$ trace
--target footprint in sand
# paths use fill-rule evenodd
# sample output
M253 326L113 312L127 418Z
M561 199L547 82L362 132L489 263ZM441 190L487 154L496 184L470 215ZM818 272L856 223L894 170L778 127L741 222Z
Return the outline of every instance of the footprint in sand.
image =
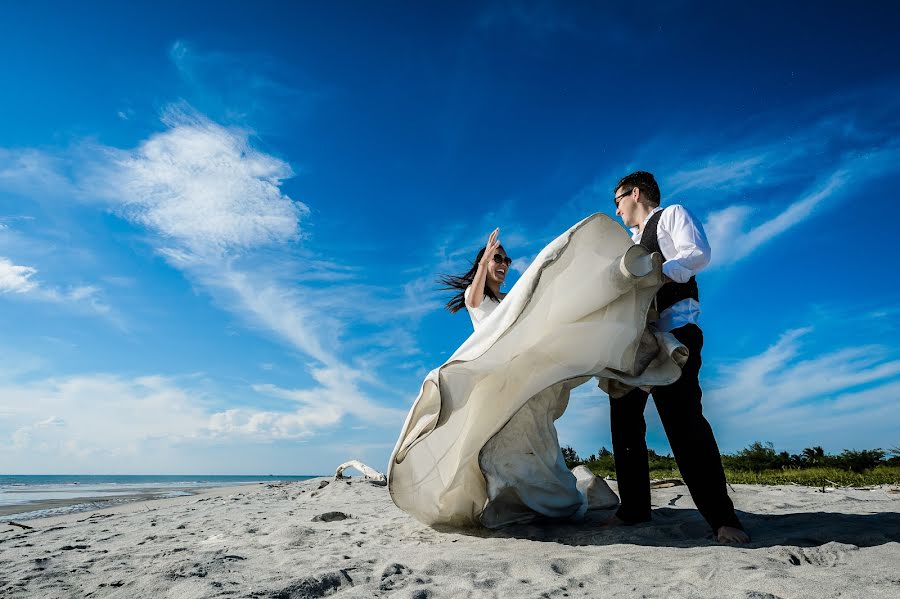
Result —
M412 573L411 569L402 564L395 563L387 566L382 574L379 588L383 591L386 591L401 587L405 584L406 580Z
M780 551L788 563L795 566L811 565L821 567L834 567L844 562L844 558L851 552L860 549L854 545L846 545L838 543L829 543L821 547L803 548L785 548Z
M284 588L272 593L252 593L250 597L297 598L311 599L328 596L333 594L345 587L353 586L353 581L344 570L325 574L318 577L309 577L299 580Z

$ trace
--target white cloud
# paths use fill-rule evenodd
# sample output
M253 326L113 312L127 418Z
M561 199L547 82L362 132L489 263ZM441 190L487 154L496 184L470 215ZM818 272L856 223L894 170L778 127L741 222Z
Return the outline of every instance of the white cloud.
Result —
M198 436L206 427L209 417L203 403L168 379L160 377L143 377L132 379L100 374L47 379L18 384L6 381L0 385L0 405L4 405L8 417L1 423L4 428L12 427L13 448L0 446L0 452L33 450L65 461L67 452L75 448L81 457L100 457L131 452L148 439L189 437Z
M817 124L794 135L788 143L776 132L772 132L774 139L758 139L759 131L752 131L732 149L708 154L702 153L687 157L687 166L673 169L673 174L659 173L664 197L672 198L691 197L696 194L713 194L720 201L728 201L740 194L773 187L808 177L809 173L800 165L814 154L816 144L822 144L821 126Z
M0 256L0 293L17 293L21 294L29 292L37 288L37 282L32 279L33 275L37 273L36 269L28 266L16 265L6 258Z
M73 197L92 205L99 201L112 212L147 230L146 240L156 252L220 306L241 318L246 324L275 337L314 360L309 366L319 386L309 390L295 390L300 396L353 397L359 406L377 406L361 389L361 385L384 386L363 353L359 363L346 350L361 347L360 334L349 345L342 343L342 335L351 323L375 323L374 340L387 327L392 339L410 339L397 330L411 325L434 305L418 296L424 283L416 280L387 290L355 283L356 271L332 259L323 260L312 251L297 246L304 239L300 224L310 210L281 191L284 181L294 175L289 163L253 148L249 130L219 125L183 104L167 108L163 115L164 131L154 134L130 150L95 145L83 146L57 159L31 150L19 153L28 156L31 164L47 166L59 180L67 181L63 165L71 165ZM242 407L215 416L210 431L288 438L308 436L318 427L326 427L357 411L310 403L296 414ZM33 292L46 299L100 304L97 287L81 286L65 290L40 284L33 279L36 272L10 269L10 284L22 289L30 278ZM379 357L411 353L408 342L402 347L383 347ZM341 283L321 288L321 281ZM173 49L173 59L179 60L178 46Z
M158 234L162 245L174 245L175 249L202 255L244 250L294 240L299 237L299 218L308 212L306 206L289 198L280 189L281 182L294 174L284 161L251 148L247 131L225 128L183 107L168 108L163 119L169 130L152 136L132 152L106 149L108 158L91 177L90 191L109 200L114 211Z
M848 347L829 347L820 353L808 355L817 345L803 340L815 335L813 328L788 330L771 346L759 354L720 368L705 393L704 405L726 432L727 437L741 446L756 440L773 441L777 446L792 450L811 444L826 445L834 450L852 447L871 447L895 443L895 423L900 421L900 405L897 400L900 383L900 355L892 348L879 345L867 345Z
M341 339L348 322L402 320L418 317L424 309L417 294L418 282L402 287L399 302L381 298L385 290L347 283L322 289L309 281L344 279L355 275L343 265L302 254L292 245L303 238L299 223L309 209L281 192L282 182L294 173L286 162L252 148L248 131L223 127L183 106L167 110L163 119L168 129L149 138L132 151L103 149L104 160L95 165L85 183L86 191L108 202L111 210L150 231L149 243L172 265L210 295L218 305L240 317L248 325L271 334L311 358L310 371L318 386L311 389L269 391L305 403L301 409L289 413L243 407L224 411L213 418L209 429L224 434L245 434L260 438L300 438L331 426L348 416L364 417L360 409L401 422L403 416L381 408L361 390L360 384L378 384L377 377L350 362ZM377 319L373 306L381 307Z
M155 375L128 377L106 374L91 374L33 380L25 382L5 381L0 384L0 462L44 471L54 467L77 472L108 469L133 472L172 471L173 465L160 462L156 455L178 456L190 463L185 447L199 451L225 446L246 447L278 441L303 441L341 425L347 417L376 430L382 439L386 430L398 429L406 412L381 407L366 397L341 373L325 369L314 371L318 386L305 390L288 389L261 383L244 392L244 407L220 409L214 392L192 384L197 381ZM271 404L281 404L277 409L259 410L251 406L264 398Z
M808 327L788 330L762 352L725 365L705 357L702 376L704 412L711 423L722 452L733 452L755 441L772 441L779 450L798 451L805 447L820 445L831 451L897 446L896 422L900 422L900 354L895 348L881 345L830 346L819 339L815 329ZM556 423L561 445L572 445L583 457L598 450L601 444L611 448L608 398L596 388L596 382L592 380L573 391L567 411ZM670 453L655 407L650 400L646 412L649 446Z
M740 190L755 185L771 184L772 181L765 178L766 167L774 157L774 151L754 148L750 156L712 156L705 159L705 165L677 172L667 179L671 188L667 190L667 194L675 196L697 189Z
M780 192L777 197L791 197L791 201L785 203L785 208L773 212L770 204L753 207L748 205L736 204L709 213L704 225L715 253L711 268L726 266L751 254L757 249L806 220L831 203L846 200L859 183L866 181L875 181L894 172L894 166L900 158L900 144L888 144L875 150L847 154L824 170L827 174L813 183L806 184L798 180L791 188L791 193ZM763 214L762 222L751 223L752 217Z
M316 360L326 364L338 364L339 360L329 347L337 343L332 334L340 325L325 313L318 313L304 302L301 289L293 289L277 281L260 277L253 273L235 270L228 266L223 266L220 270L210 269L194 269L193 274L218 296L223 303L250 323L272 332L291 345Z
M65 288L43 284L34 276L39 272L36 268L29 266L17 265L7 258L0 257L0 294L11 294L33 300L61 304L67 304L77 308L81 308L110 319L121 328L123 326L119 318L102 298L102 293L100 289L94 286L86 285L78 285Z
M726 266L747 256L767 242L807 219L818 205L830 198L845 186L846 178L844 172L835 173L821 186L811 190L798 200L788 205L785 209L761 223L753 226L747 224L754 211L750 206L735 205L709 214L704 226L711 247L715 249L715 260L711 263L711 268Z

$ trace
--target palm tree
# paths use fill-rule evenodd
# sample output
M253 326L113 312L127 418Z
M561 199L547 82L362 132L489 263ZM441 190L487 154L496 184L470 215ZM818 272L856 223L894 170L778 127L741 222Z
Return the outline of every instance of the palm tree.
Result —
M823 464L825 458L824 449L820 446L816 446L811 448L805 448L801 455L803 462L807 465Z

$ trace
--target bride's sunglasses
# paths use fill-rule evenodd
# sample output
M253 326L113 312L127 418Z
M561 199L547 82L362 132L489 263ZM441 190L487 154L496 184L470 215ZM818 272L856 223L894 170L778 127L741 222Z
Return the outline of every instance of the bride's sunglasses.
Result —
M511 265L512 259L508 257L504 257L499 254L494 254L492 259L495 263L499 264L503 264L505 263L508 268Z

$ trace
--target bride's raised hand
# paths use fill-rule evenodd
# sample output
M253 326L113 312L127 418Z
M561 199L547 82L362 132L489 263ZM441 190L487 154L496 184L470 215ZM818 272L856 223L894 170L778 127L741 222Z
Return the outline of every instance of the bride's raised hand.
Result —
M484 253L481 260L481 265L487 266L493 258L495 251L500 247L499 236L499 228L495 228L490 234L486 244Z

